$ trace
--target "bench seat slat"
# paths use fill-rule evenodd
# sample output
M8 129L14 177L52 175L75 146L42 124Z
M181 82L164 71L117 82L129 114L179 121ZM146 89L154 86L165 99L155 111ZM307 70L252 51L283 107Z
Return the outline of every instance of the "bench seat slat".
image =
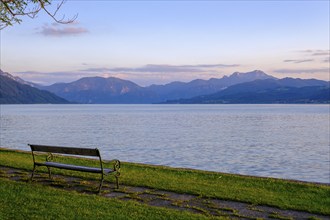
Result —
M64 169L72 170L85 172L98 173L102 173L102 169L101 168L93 167L80 166L69 164L65 164L53 162L48 162L42 163L36 162L35 164L39 166L44 166L53 167L57 168ZM115 172L111 169L103 169L104 173L107 174L113 172Z

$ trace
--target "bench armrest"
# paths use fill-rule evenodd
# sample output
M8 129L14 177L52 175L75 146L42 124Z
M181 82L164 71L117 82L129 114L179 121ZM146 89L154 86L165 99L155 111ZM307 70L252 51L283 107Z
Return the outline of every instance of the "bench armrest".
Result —
M102 161L104 165L105 164L112 164L114 172L116 172L116 176L117 174L119 177L120 173L120 161L117 159L112 159L114 160L106 161Z

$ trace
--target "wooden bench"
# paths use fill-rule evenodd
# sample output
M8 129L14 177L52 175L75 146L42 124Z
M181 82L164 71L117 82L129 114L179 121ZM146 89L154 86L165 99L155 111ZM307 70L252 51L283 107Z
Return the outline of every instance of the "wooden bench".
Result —
M71 170L85 172L96 173L100 173L101 175L100 183L98 192L100 192L103 184L104 176L111 173L115 175L117 190L119 187L118 179L120 174L120 161L116 159L108 162L102 161L100 153L98 149L88 148L82 148L64 147L54 146L38 145L28 144L31 148L33 159L33 170L31 176L31 182L33 179L34 174L37 166L46 166L49 174L49 178L51 178L51 167L55 168ZM99 157L99 167L94 167L74 165L74 164L61 163L53 161L54 159L54 154L71 155L88 156L95 157ZM36 152L49 153L46 157L45 161L40 162L36 160ZM113 163L113 168L104 168L103 165L105 163Z

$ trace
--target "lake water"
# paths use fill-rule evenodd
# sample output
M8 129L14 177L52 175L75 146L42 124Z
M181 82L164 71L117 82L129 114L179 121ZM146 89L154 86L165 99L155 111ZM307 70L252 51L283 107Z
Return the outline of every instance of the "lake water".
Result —
M330 183L330 151L329 147L330 111L329 105L1 105L0 146L14 149L29 150L28 143L64 146L89 147L98 147L104 159L118 159L125 161L153 164L250 175L274 177L326 183Z

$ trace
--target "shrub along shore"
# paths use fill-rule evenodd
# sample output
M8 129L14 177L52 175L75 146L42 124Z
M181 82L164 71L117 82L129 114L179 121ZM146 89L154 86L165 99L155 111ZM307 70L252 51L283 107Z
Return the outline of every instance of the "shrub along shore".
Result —
M329 184L320 184L271 178L264 178L198 170L174 168L169 167L123 162L121 168L120 184L131 186L140 186L212 198L243 202L258 205L265 205L277 207L283 209L305 211L318 214L330 215L330 188ZM94 195L82 195L72 192L64 192L60 190L47 188L43 186L38 186L25 183L18 183L6 180L0 178L1 184L1 197L0 202L2 209L15 209L24 216L24 211L31 212L31 206L34 208L36 213L40 207L33 207L40 203L28 203L25 208L26 202L19 204L7 204L6 200L20 202L19 197L23 195L29 195L31 200L35 197L37 200L41 200L46 204L42 211L61 212L65 211L71 213L73 208L84 208L85 216L90 216L94 212L101 217L106 213L111 212L111 206L120 207L125 208L127 212L135 213L138 219L145 217L151 219L153 215L162 216L166 219L186 219L201 218L201 216L152 207L141 206L131 202L116 201L112 200L106 202ZM6 149L0 147L0 166L6 166L31 171L33 165L31 152ZM99 179L99 175L87 173L56 169L52 169L52 173L94 179ZM76 164L98 166L98 161L90 159L73 157L65 157L58 156L58 160L66 161L67 160L72 161ZM115 217L119 219L126 217L113 211ZM39 167L37 172L46 172L48 169ZM114 178L110 176L105 180L114 182ZM59 207L58 203L66 204L68 205ZM61 200L55 195L60 195ZM10 197L15 195L16 199ZM48 201L55 199L52 203ZM101 205L105 202L107 206ZM91 201L95 204L99 205L92 205ZM69 210L60 210L64 208ZM16 191L14 195L12 191ZM28 211L26 207L30 207Z

